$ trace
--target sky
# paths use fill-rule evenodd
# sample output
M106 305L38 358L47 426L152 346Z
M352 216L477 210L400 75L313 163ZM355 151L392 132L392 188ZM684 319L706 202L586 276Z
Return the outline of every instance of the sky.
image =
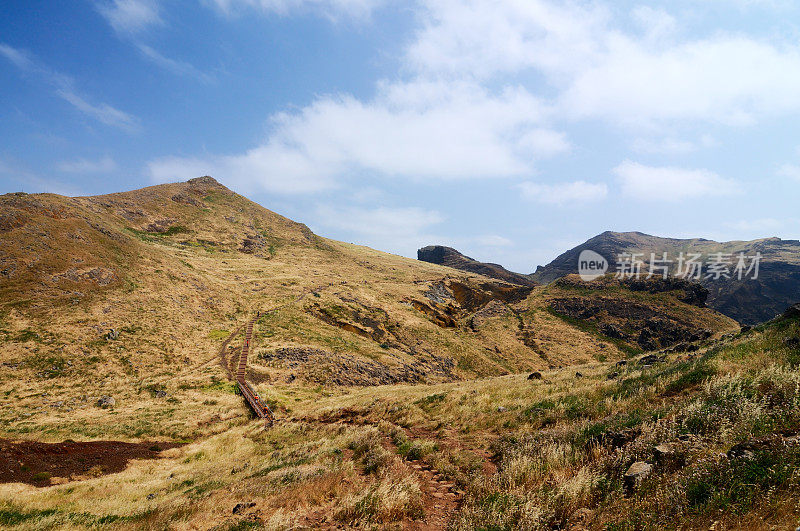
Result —
M77 0L73 1L5 0L0 6L0 193L23 191L81 195L108 193L208 175L268 208L306 225L321 235L411 257L424 245L445 243L479 260L497 262L524 274L600 232L635 230L661 236L736 240L772 237L800 239L800 3L790 0L553 1L549 0Z

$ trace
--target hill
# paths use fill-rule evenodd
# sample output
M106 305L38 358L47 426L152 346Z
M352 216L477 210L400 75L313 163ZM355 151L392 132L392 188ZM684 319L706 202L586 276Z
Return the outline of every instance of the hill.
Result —
M588 249L598 253L608 260L611 272L618 271L620 255L624 253L637 253L644 262L648 263L652 252L660 259L664 253L674 262L668 265L670 274L675 274L680 254L698 253L706 263L718 253L726 255L731 262L727 265L732 272L735 268L740 252L749 257L761 254L760 266L757 278L752 278L754 274L746 275L740 280L736 278L724 279L708 278L705 271L699 280L709 291L708 305L744 324L751 325L768 320L778 315L791 305L800 301L800 241L771 238L749 241L718 242L704 239L680 239L656 237L637 232L605 232L562 254L547 265L538 269L531 277L538 282L547 283L578 271L578 258L581 252ZM751 264L753 260L747 260L747 267Z
M524 286L533 286L538 284L526 276L516 273L510 271L498 264L480 262L464 255L452 248L438 245L423 247L417 251L418 256L418 260L441 265L464 271L480 274L489 277Z
M0 196L0 427L0 524L47 528L113 525L132 528L255 522L276 528L398 524L412 528L429 519L440 530L457 509L470 507L471 486L460 478L448 488L441 475L496 468L489 446L505 428L480 419L509 406L489 389L499 385L522 400L539 391L523 378L560 381L564 393L575 370L596 375L649 349L659 349L658 360L682 350L702 350L739 329L735 322L704 306L691 285L629 285L603 280L588 284L522 285L322 238L302 225L259 206L208 177L116 194L71 198L49 194ZM278 425L267 432L251 420L231 378L243 340L242 325L258 315L246 378L276 413ZM456 439L428 437L455 418L445 415L420 422L419 412L478 406L483 409ZM451 441L465 448L451 464L425 461L449 455ZM382 413L392 424L371 420Z

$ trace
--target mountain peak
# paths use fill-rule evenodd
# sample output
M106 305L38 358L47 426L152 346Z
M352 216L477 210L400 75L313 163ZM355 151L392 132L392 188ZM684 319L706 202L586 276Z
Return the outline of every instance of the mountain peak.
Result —
M193 178L186 181L189 184L195 185L214 186L218 186L223 187L223 185L217 181L217 180L210 176L209 175Z

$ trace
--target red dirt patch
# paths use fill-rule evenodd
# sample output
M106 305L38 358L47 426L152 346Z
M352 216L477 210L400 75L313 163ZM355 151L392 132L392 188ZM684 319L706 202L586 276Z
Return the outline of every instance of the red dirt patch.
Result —
M43 487L58 483L96 477L123 471L131 459L158 459L161 451L180 446L181 444L152 442L130 443L115 441L76 442L69 440L59 443L46 443L30 441L14 441L0 438L0 483L25 483L39 487Z

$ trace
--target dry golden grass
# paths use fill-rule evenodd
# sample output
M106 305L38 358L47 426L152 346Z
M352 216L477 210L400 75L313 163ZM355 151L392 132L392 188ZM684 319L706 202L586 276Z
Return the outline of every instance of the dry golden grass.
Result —
M628 458L645 456L650 444L677 431L675 418L702 420L703 403L692 404L689 392L734 401L755 375L788 390L795 378L767 353L780 348L776 337L754 348L743 338L729 344L689 388L663 395L691 366L672 372L629 366L619 378L631 382L622 394L620 381L606 379L617 360L627 356L617 343L557 317L545 309L553 291L541 288L473 331L466 312L455 328L441 328L407 302L441 280L486 281L469 274L311 235L305 228L206 182L161 186L120 195L72 199L49 196L27 198L44 206L22 208L28 224L1 233L4 265L16 263L15 275L0 287L0 436L44 441L108 439L182 441L187 445L163 452L161 460L133 460L125 471L42 488L19 484L0 484L0 523L34 529L112 526L135 529L201 529L258 524L272 530L335 523L378 527L421 516L422 494L418 477L403 456L419 455L467 493L454 525L465 530L497 520L511 528L545 525L591 506L599 523L611 522L629 506L654 511L641 499L618 507L602 496L619 492L618 474ZM258 357L284 347L315 348L392 368L411 363L432 353L453 358L456 382L432 373L425 383L348 388L287 379L302 367L268 363ZM269 431L250 419L219 363L219 348L226 337L259 310L280 309L259 321L250 375L260 395L276 408L280 422ZM327 324L312 313L316 306L377 317L404 344L398 347ZM641 427L644 438L621 457L581 441L605 422L611 430L629 422ZM718 441L704 445L712 455L770 412L756 400L737 414L735 423L717 426ZM700 324L721 332L731 329L731 322L665 297L645 300L664 311L683 312ZM57 277L65 272L97 268L113 269L115 279L107 284ZM244 238L260 235L265 245L255 255L238 252ZM148 232L148 226L163 220L185 229L164 233ZM114 408L98 409L95 401L104 394L117 399ZM536 348L523 344L519 326L533 331ZM776 516L794 514L776 493ZM541 370L543 380L529 380L520 371ZM238 502L256 504L235 515L231 511ZM121 332L115 341L102 338L109 327ZM643 298L642 294L618 293L619 297ZM759 354L737 356L738 349Z

